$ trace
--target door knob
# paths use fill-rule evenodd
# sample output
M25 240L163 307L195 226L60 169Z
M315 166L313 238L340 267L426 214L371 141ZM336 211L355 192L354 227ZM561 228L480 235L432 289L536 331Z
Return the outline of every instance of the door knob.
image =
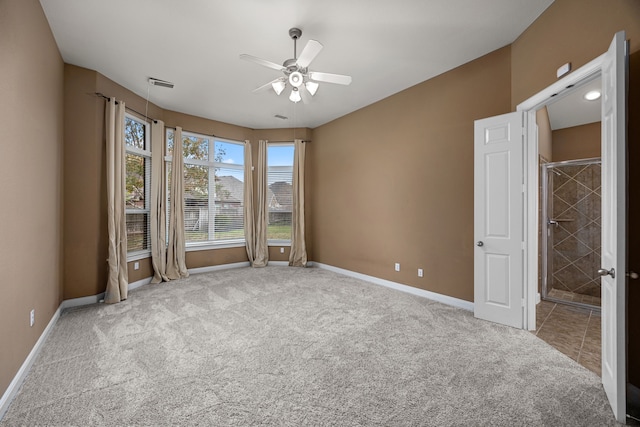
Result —
M606 270L608 269L600 268L602 269L598 269L597 272L600 276L605 276L609 275L613 278L615 278L615 269L613 268L610 270Z
M639 278L640 277L639 274L633 271L630 271L630 272L626 274L630 279L634 279L634 280Z
M477 244L478 247L481 247L485 244L481 241L478 241Z

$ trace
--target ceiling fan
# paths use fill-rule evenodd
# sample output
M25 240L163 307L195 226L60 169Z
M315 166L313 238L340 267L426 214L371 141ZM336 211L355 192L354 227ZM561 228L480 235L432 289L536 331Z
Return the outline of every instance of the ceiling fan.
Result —
M241 59L250 61L266 67L270 68L283 72L284 76L278 78L252 91L256 92L272 87L278 96L283 92L288 81L292 88L289 98L292 102L296 103L302 100L305 104L310 100L310 96L314 96L319 86L318 82L324 82L345 85L349 85L352 80L351 76L311 71L308 68L310 64L323 48L322 44L314 40L309 40L298 58L296 49L298 40L303 32L298 28L291 28L288 33L294 42L294 58L285 60L282 66L260 58L245 54L240 55Z

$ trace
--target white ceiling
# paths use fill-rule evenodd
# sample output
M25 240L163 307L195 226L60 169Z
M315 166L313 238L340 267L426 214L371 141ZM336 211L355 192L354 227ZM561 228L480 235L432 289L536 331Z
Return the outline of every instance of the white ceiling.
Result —
M601 91L601 78L599 77L583 85L572 88L567 94L551 104L547 105L551 129L554 130L562 129L601 121L601 98L593 101L589 101L584 98L585 94L593 90Z
M252 128L316 127L433 77L511 43L551 4L553 0L322 0L40 0L65 62L98 71L119 84L146 98L163 108ZM256 94L252 90L280 76L280 72L238 59L243 52L279 64L293 56L293 43L288 34L290 27L300 27L304 33L298 43L298 54L310 38L321 42L325 47L308 68L313 71L352 75L354 81L349 87L323 83L310 104L292 104L286 91L279 97L271 90ZM174 82L174 89L149 86L148 77ZM287 116L288 120L274 118L276 114Z

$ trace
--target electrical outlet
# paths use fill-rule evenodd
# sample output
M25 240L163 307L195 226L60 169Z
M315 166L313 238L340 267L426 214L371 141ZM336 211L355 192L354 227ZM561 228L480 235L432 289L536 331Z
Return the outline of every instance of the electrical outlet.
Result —
M285 250L282 246L280 249L280 253L283 254L285 253Z
M400 263L395 263L395 271L398 272L400 271Z
M35 309L32 309L30 312L30 326L32 327L34 325L35 321Z
M134 262L134 266L133 264L134 270L139 270L139 262Z
M418 277L423 277L423 269L419 268L418 271Z

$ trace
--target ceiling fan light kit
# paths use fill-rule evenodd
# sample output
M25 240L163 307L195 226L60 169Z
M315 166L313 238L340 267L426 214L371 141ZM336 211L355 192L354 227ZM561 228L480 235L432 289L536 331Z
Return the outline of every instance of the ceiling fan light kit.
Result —
M310 39L298 58L296 50L297 44L297 39L301 36L302 32L299 28L291 28L288 35L294 40L294 58L285 60L282 66L260 58L245 54L241 54L240 58L246 60L283 72L285 76L274 80L254 90L256 92L271 87L277 95L280 95L286 87L287 80L292 87L289 98L292 102L296 103L302 100L305 104L311 98L307 95L314 96L319 88L318 82L322 82L345 85L349 85L352 80L350 76L318 72L313 72L308 70L309 65L322 49L323 45L317 41Z
M301 100L301 96L299 91L297 87L294 87L291 92L289 99L293 102L296 103L300 101Z
M283 92L286 87L286 86L285 82L281 80L278 80L271 83L272 87L276 93L278 95L279 95Z
M303 81L303 77L301 73L299 71L295 71L289 75L289 80L290 84L294 87L299 88Z
M311 81L307 81L305 84L305 86L308 91L312 96L315 95L316 92L319 86L319 84Z

